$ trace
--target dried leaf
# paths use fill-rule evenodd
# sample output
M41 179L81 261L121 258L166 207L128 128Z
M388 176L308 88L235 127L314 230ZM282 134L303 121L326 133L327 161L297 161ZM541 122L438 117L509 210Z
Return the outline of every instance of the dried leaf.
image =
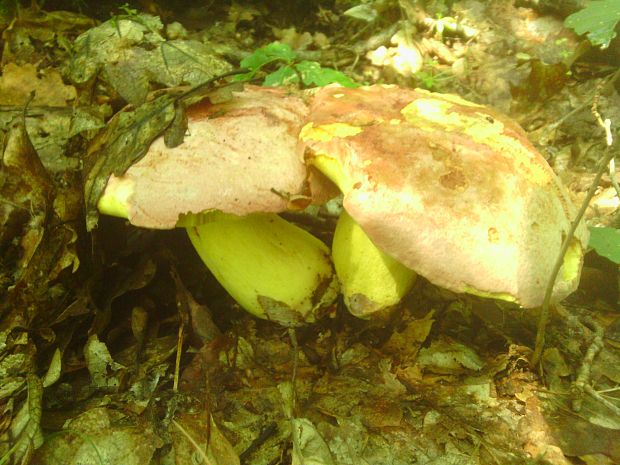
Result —
M97 203L111 174L120 176L134 163L145 155L152 142L169 126L175 115L174 98L171 94L166 94L135 109L127 109L116 114L96 140L90 150L86 161L87 165L87 173L84 185L84 195L86 207L86 224L88 230L94 229L98 222Z
M0 231L0 251L5 258L15 257L17 263L15 277L18 281L25 272L43 237L54 191L50 178L30 141L24 125L24 118L18 118L9 131L5 141L0 171ZM13 245L18 239L21 250L16 252Z

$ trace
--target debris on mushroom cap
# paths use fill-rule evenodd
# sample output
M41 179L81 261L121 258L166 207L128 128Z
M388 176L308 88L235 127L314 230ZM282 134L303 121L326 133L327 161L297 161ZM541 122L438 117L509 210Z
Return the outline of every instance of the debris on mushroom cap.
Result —
M172 148L167 148L162 137L157 139L143 158L132 166L121 177L111 176L98 206L102 213L125 217L136 226L163 229L175 227L181 215L209 210L214 210L241 215L257 212L280 212L286 210L288 205L287 197L302 194L306 176L302 153L297 137L308 108L303 100L286 89L246 86L242 92L235 93L233 100L213 105L206 100L188 109L188 129L182 145Z
M527 139L525 133L516 123L492 110L454 96L388 86L374 86L352 89L330 86L317 91L310 109L309 120L299 136L306 144L306 155L311 163L323 171L344 192L344 207L378 247L435 284L456 291L515 301L525 307L540 306L555 261L574 214L574 208L565 189L546 162ZM580 224L554 287L554 299L561 299L577 288L588 231Z

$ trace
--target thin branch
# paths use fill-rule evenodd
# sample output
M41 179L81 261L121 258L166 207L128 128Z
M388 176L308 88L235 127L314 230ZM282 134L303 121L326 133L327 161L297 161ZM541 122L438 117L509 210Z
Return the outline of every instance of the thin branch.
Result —
M591 371L594 360L603 348L604 328L595 321L588 317L585 317L581 319L585 326L589 327L593 333L593 338L582 360L581 365L577 373L576 379L571 388L572 402L572 409L576 412L580 412L583 402L583 394L590 385Z
M206 450L203 449L189 432L179 423L174 419L172 419L172 423L181 433L192 445L197 454L201 457L205 464L212 465L212 463L207 454ZM209 416L209 422L211 419Z

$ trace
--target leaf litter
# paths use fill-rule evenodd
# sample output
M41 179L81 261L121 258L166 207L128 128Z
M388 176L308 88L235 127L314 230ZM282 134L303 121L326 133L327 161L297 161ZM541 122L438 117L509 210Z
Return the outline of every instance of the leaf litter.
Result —
M256 320L241 312L207 273L177 232L134 231L115 219L100 219L97 231L86 234L84 214L91 228L97 221L93 208L107 174L123 172L175 117L173 92L148 100L155 86L195 86L233 67L215 53L211 62L205 56L222 44L165 38L161 21L151 15L120 16L84 32L93 22L85 17L41 12L22 15L4 39L17 44L17 32L28 40L4 53L0 89L14 89L0 110L2 161L0 176L0 288L0 367L2 411L0 457L14 463L185 463L197 456L212 464L314 463L319 464L499 463L608 464L620 461L618 346L612 330L617 305L591 300L588 282L563 306L558 306L548 330L542 377L528 366L535 327L535 313L488 301L448 293L420 280L398 315L388 322L363 322L338 312L315 326L297 329L294 337L272 324ZM519 15L493 2L488 8L475 1L468 20L478 20L490 31L468 46L483 68L492 69L490 39L502 35L497 25ZM553 98L569 91L564 86L515 94L518 99L548 99L545 109L535 104L517 116L557 121L568 98ZM503 74L515 64L506 60L477 84L476 69L462 81L484 93L485 80L498 75L498 90L489 94L489 101L505 107L509 93L502 90ZM602 326L604 344L591 363L588 385L576 392L574 381L598 331L591 320ZM586 124L578 135L568 120L546 143L592 133ZM78 167L86 162L86 206L83 211ZM345 42L354 17L331 36L332 43ZM316 17L327 29L340 13L319 11ZM45 33L54 49L44 52L32 38ZM456 54L463 44L449 35L431 40L446 42ZM231 29L246 27L236 4ZM425 70L424 83L438 70L452 67L440 64ZM366 76L379 76L382 69L365 64ZM618 99L614 92L603 97L602 107ZM233 36L226 45L229 51L242 47ZM252 8L248 17L264 21L264 15ZM71 57L64 47L77 37ZM465 87L457 83L449 91L462 93ZM370 29L385 27L378 16ZM413 15L407 2L401 2L404 13ZM566 177L580 179L569 166ZM32 90L36 99L25 106ZM48 52L46 66L38 60ZM537 140L537 127L529 135Z

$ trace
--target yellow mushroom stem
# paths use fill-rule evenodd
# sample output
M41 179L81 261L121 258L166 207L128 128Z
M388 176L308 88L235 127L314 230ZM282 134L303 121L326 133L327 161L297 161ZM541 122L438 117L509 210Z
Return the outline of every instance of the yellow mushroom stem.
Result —
M203 261L223 287L244 309L258 317L275 321L289 327L315 321L337 298L339 290L338 281L334 272L329 249L324 243L306 231L271 213L257 213L241 217L216 211L185 215L177 222L177 227L185 227L192 243ZM135 190L132 182L120 180L112 184L101 198L98 207L102 213L125 218L129 217L128 200Z
M347 308L353 315L363 318L369 318L375 313L390 309L397 305L412 287L415 281L416 273L376 247L360 226L353 220L349 214L343 211L336 228L332 246L332 257ZM353 181L346 176L342 167L336 159L326 154L317 154L310 162L340 188L345 196L353 187ZM313 135L319 137L324 136L324 133L313 134L311 125L307 125L302 131L301 140L311 139ZM342 125L333 125L330 129L338 133Z
M338 294L338 282L333 270L328 247L318 239L306 231L284 220L275 214L264 213L247 215L242 217L218 212L210 212L199 215L188 215L179 223L186 228L192 243L203 261L223 287L244 309L258 317L275 321L287 326L296 326L317 320L323 310L333 303Z
M348 213L343 212L338 221L333 239L332 256L338 277L340 281L345 304L352 314L361 318L368 318L374 313L390 309L397 305L414 284L417 274L377 248L363 230L351 217Z

